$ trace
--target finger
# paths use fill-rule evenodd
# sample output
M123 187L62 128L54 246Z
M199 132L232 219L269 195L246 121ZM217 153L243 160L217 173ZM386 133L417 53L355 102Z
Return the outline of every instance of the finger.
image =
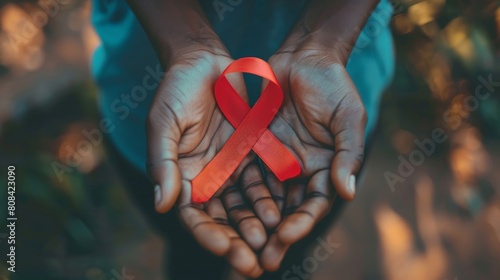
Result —
M269 190L266 186L260 167L255 163L247 167L242 175L241 186L241 191L246 197L252 206L254 211L260 219L266 228L271 229L275 228L279 223L281 219L281 215L277 206Z
M206 211L209 216L223 229L230 241L230 248L226 254L226 258L233 268L244 275L256 277L260 275L263 271L258 262L257 256L252 250L241 238L228 223L227 213L220 198L214 197L207 204Z
M266 232L262 223L250 209L244 200L242 195L237 187L233 186L230 187L223 193L222 198L223 203L230 220L238 229L244 240L256 251L262 248L267 240Z
M270 236L269 240L262 251L260 259L265 270L272 271L278 270L287 250L289 249L290 245L285 243L279 238L278 233L284 222L287 221L287 215L291 215L300 205L303 201L305 186L304 182L300 180L295 180L287 183L284 189L286 202L284 200L283 220L274 233Z
M285 190L283 182L279 181L279 179L268 169L266 169L265 181L276 204L280 213L283 213L285 204Z
M202 247L203 247L214 254L220 256L226 255L229 251L231 246L231 242L223 227L211 218L206 212L194 205L188 205L179 206L179 217L188 230Z
M335 153L331 167L331 179L335 188L341 197L347 200L353 199L356 191L356 176L360 169L364 158L364 134L366 123L366 115L365 110L360 100L349 102L345 102L349 105L341 106L336 114L337 117L333 118L330 124L330 129L334 138L334 145Z
M259 263L257 256L252 250L246 242L242 240L240 236L231 228L228 225L227 228L228 234L234 235L230 238L231 242L230 250L226 256L227 260L231 266L243 275L255 278L259 277L263 273L263 269Z
M223 219L227 216L225 214L221 214L216 205L213 201L209 201L206 206L199 204L195 204L191 202L191 186L190 182L186 180L182 180L182 190L179 197L178 206L178 215L181 222L197 241L204 248L219 256L224 256L229 252L230 246L230 239L226 233L225 229L220 224L220 220L215 220L206 213L205 209L210 205L211 213L213 217L219 217Z
M282 243L276 234L272 234L269 241L264 248L261 254L260 258L260 262L265 270L270 271L274 271L278 270L287 250L289 249L290 245Z
M205 211L216 223L222 226L229 226L229 222L228 220L227 213L225 210L221 200L217 197L212 197L206 206Z
M170 210L174 205L179 195L181 187L181 175L178 163L178 147L182 132L176 120L176 116L174 112L168 108L161 108L158 106L153 106L148 115L147 128L147 139L148 143L147 148L147 166L148 172L155 185L155 207L158 212L164 213Z
M284 244L292 244L300 240L310 233L314 227L329 211L333 203L333 199L329 177L329 170L324 170L315 174L308 183L304 200L300 206L292 213L284 218L283 221L277 229L276 233L280 241Z
M288 182L287 185L288 185L286 189L286 199L284 211L284 216L289 215L294 212L299 207L303 200L305 192L306 185L301 181L294 181L292 182Z
M227 189L237 184L239 184L240 178L246 167L254 161L255 156L253 153L249 153L236 169L233 174L230 175L229 179L224 182L217 190L213 196L213 197L217 197L222 198L225 191ZM210 193L211 193L211 190L205 186L205 188L201 191L206 191Z
M230 186L236 185L239 182L242 175L247 168L249 166L255 164L255 154L251 152L244 159L240 164L238 167L230 177L231 178L227 181L225 183L221 189L224 189Z

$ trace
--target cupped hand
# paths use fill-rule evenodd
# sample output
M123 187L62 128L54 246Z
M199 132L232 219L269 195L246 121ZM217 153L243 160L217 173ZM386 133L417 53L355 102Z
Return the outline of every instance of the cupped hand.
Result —
M147 120L147 170L155 184L155 196L156 210L162 213L171 209L177 200L181 189L190 187L190 182L208 163L227 140L234 130L225 119L217 107L213 90L215 82L222 72L233 60L222 50L208 50L200 49L173 56L167 67L166 73L155 95ZM241 88L238 92L246 99L242 77L233 82L235 86Z
M148 171L155 184L155 196L156 210L161 213L168 211L175 205L181 222L202 246L216 255L225 256L230 264L238 271L244 275L256 277L263 271L254 252L261 249L267 241L266 228L274 228L280 222L280 214L276 205L268 201L254 207L246 201L264 201L269 194L262 185L263 179L256 162L252 162L252 153L245 159L228 181L212 199L203 205L192 203L191 196L191 182L214 157L235 130L225 119L218 108L214 96L214 84L224 70L232 61L225 51L201 50L188 51L176 57L169 62L165 76L157 92L149 113L147 125L148 149L147 157ZM230 82L243 99L248 100L242 75L230 75ZM238 188L230 187L239 184L259 191L240 193ZM239 178L244 169L246 174Z
M255 252L261 249L267 241L267 234L264 225L256 215L251 204L247 203L245 196L240 191L241 187L237 185L231 185L215 195L206 204L191 204L191 194L187 188L182 190L177 209L179 219L187 229L203 247L217 255L224 256L233 269L245 276L256 278L261 275L264 271L258 260L258 256ZM245 172L237 184L244 184L248 182L263 181L261 173ZM246 168L252 168L257 166L253 163Z
M265 269L272 271L277 269L290 245L305 237L329 210L337 193L347 201L355 197L355 177L362 165L364 149L364 133L366 122L366 113L359 95L345 67L332 53L316 50L300 50L275 54L269 61L283 89L285 97L283 105L270 127L273 134L293 152L301 164L302 172L298 178L284 183L279 182L272 173L267 172L266 181L284 214L283 220L269 239L261 255L261 263Z

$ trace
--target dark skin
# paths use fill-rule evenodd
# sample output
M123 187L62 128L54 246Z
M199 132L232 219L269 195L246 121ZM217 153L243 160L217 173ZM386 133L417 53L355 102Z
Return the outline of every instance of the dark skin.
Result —
M328 213L337 194L347 200L353 199L355 195L355 176L360 169L363 157L366 116L359 96L344 67L321 57L321 52L311 51L301 51L297 53L276 54L270 61L284 87L286 99L278 117L271 124L270 129L296 156L302 167L302 172L299 177L284 184L270 178L272 174L268 175L268 183L272 190L286 189L277 193L286 193L284 208L285 217L271 237L262 254L261 261L265 269L273 271L279 268L279 264L288 247L306 236L321 219ZM322 59L323 65L318 65L318 59ZM300 67L293 67L299 63ZM296 71L287 69L301 69Z
M305 12L283 45L269 61L283 89L285 96L284 103L278 115L270 126L270 130L294 153L301 164L302 174L296 179L283 184L276 180L273 175L267 172L267 183L275 196L285 194L284 203L278 203L285 215L277 229L270 237L260 257L263 267L270 271L277 270L286 252L290 246L306 236L313 228L329 211L337 194L346 200L352 200L355 196L356 176L362 165L364 150L364 132L367 120L365 110L359 94L346 69L347 60L361 28L378 1L353 0L349 1L323 1L319 0L310 2Z
M357 91L345 69L347 59L361 28L378 1L372 0L310 0L296 25L281 48L269 61L284 91L285 99L282 108L269 128L296 156L302 167L300 178L282 184L272 174L262 175L252 153L246 158L225 185L208 203L201 205L191 204L191 181L216 154L234 131L217 108L213 93L213 85L221 73L232 60L206 19L197 1L187 0L158 1L148 0L128 0L156 50L167 73L157 92L148 117L147 129L148 143L148 169L151 177L157 185L155 191L157 212L164 213L176 207L180 219L201 245L216 255L225 256L234 269L246 276L257 277L265 270L276 270L290 245L307 235L318 221L328 212L337 193L346 200L353 199L355 194L355 177L362 163L366 115ZM241 76L232 77L231 82L241 96L247 100L245 88ZM274 230L270 236L266 236L266 230ZM286 214L282 220L281 211Z
M150 112L147 125L148 139L148 171L158 184L155 188L157 212L166 212L172 207L176 207L181 221L203 247L217 255L226 257L229 263L242 274L255 277L262 273L262 269L254 252L262 248L267 240L266 228L274 228L280 221L279 210L272 200L262 201L254 213L253 209L239 206L243 200L239 192L232 193L227 190L203 205L191 203L191 182L216 154L234 131L231 125L225 119L216 105L213 92L213 85L222 72L232 60L222 52L209 52L205 50L197 50L176 57L171 63L159 88ZM250 154L242 163L221 191L225 190L227 186L239 183L240 174L245 171L241 181L244 186L247 181L263 181L262 174L248 172L257 166ZM242 97L246 99L242 75L233 77L233 83ZM269 191L266 193L253 193L247 197L257 201L260 195L269 196Z

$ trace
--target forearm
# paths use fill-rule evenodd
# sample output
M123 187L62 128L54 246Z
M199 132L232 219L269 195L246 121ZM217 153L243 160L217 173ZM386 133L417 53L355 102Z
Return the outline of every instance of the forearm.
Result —
M331 53L337 55L341 62L345 63L364 25L372 12L380 0L311 0L307 5L304 11L280 50L281 51L287 51L327 49L332 51Z
M148 36L159 57L160 61L164 65L168 63L171 58L186 52L202 48L209 50L224 50L223 45L207 20L204 13L197 0L127 0L129 5L136 15L138 19Z

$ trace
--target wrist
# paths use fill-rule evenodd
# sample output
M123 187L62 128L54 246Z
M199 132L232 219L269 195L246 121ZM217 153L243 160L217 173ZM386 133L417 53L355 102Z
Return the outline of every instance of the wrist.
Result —
M211 27L202 9L197 0L170 0L166 1L148 0L127 0L151 42L161 63L164 68L169 64L171 60L186 53L195 51L201 49L217 53L226 51L223 45L215 32Z
M311 0L309 5L304 13L293 29L280 50L286 52L308 51L312 50L326 53L331 57L344 64L346 63L349 56L354 47L356 40L369 16L379 1L377 0Z
M347 63L348 55L352 50L352 46L341 42L341 41L331 37L327 37L317 32L312 32L294 38L293 36L289 37L287 40L277 52L277 54L284 53L288 53L296 55L300 57L314 57L322 60L326 60L335 63L339 63L344 65Z
M214 36L196 36L196 34L191 34L193 35L175 38L171 38L163 43L162 47L157 48L160 63L166 67L179 61L188 59L199 58L207 56L229 56L228 52L218 37L214 33Z

